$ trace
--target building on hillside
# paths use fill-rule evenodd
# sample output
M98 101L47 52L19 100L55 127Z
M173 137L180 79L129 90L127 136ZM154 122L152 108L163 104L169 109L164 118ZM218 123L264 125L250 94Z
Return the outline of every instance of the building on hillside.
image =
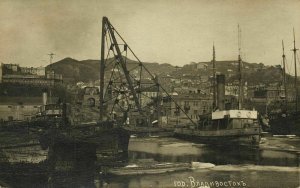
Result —
M165 109L166 113L161 117L162 119L162 124L165 125L174 125L191 123L191 120L195 122L196 123L199 119L199 115L205 114L211 112L212 108L212 97L209 95L205 95L198 93L193 93L195 94L183 95L173 95L172 97L175 102L176 100L177 106L178 104L180 108L176 107L176 104L170 100L169 109ZM165 104L164 102L163 107L164 108L169 105Z
M229 83L225 85L225 95L232 96L236 96L236 98L239 94L239 86L237 82L233 82L235 83ZM248 87L247 82L246 82L243 87L244 97L244 98L248 98Z
M47 98L47 94L43 93L40 97L24 96L0 96L0 124L4 122L21 121L28 121L37 116L40 112L42 107L43 107L47 104L59 104L59 97L55 97L51 96L52 97Z
M15 64L5 64L1 63L0 66L0 83L23 84L21 85L34 85L49 86L53 85L57 83L62 83L62 75L60 74L56 74L52 71L46 72L44 67L39 67L35 68L31 67L20 67L19 65Z
M100 103L99 88L97 87L85 87L84 89L84 93L82 100L82 104L83 106L94 107L99 107Z
M231 69L227 69L227 74L228 78L229 78L235 75L234 71Z
M42 97L7 97L1 96L0 99L0 122L11 121L21 121L30 120L31 117L38 112L39 108L39 107L43 105L43 102Z
M265 86L261 87L259 86L255 86L257 87L253 87L249 88L249 90L248 95L253 99L265 99L269 101L280 100L285 99L284 88L281 86ZM288 101L294 100L292 99L294 98L290 95L287 96Z
M207 70L208 66L206 63L200 62L196 64L196 69L198 69L199 71L199 69L203 70Z
M152 86L148 87L147 88L144 84L144 88L142 85L141 92L141 105L143 106L148 105L152 105L154 99L158 97L158 93L159 91L157 87L153 86L153 83Z
M35 67L37 68L31 67L20 67L20 73L27 74L29 74L41 76L45 76L46 74L45 67Z

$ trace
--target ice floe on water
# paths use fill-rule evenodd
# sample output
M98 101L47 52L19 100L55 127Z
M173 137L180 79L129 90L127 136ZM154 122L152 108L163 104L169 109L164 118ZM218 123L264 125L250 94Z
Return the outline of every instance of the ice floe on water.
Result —
M167 147L182 147L191 146L194 144L190 143L171 143L167 144L163 144L160 146Z
M212 163L198 162L191 162L191 169L195 170L200 169L206 169L216 171L258 171L285 172L299 172L300 174L300 168L298 167L278 166L258 165L249 164L237 165L230 165L232 164L224 165L216 165Z
M215 167L215 165L211 163L196 162L191 162L191 165L192 169L202 169L211 168Z
M163 147L185 147L189 146L187 147L199 146L203 146L206 144L198 144L189 142L183 143L175 142L177 143L172 142L174 143L164 143L160 145Z
M300 141L298 137L294 137L294 135L285 135L282 137L283 135L275 135L272 137L262 138L260 144L260 149L269 150L276 150L287 151L291 151L295 152L296 151L300 151L299 145L295 144L298 140ZM292 141L294 142L291 142Z
M219 165L212 168L211 169L211 170L220 171L268 171L277 172L300 172L300 168L298 167L294 167L276 166L270 166L252 165Z
M127 168L134 168L139 166L135 164L130 164L124 167Z
M295 135L273 135L273 137L282 137L293 138L297 136Z

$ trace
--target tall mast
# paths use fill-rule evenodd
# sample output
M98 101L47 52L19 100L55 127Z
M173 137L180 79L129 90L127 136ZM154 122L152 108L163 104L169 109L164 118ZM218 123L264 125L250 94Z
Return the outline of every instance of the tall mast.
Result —
M296 49L295 36L295 32L293 27L293 32L294 42L293 40L294 44L294 48L292 50L294 53L294 59L295 75L294 84L296 92L295 94L296 96L295 110L298 111L298 95L297 80L297 68L296 57L296 53L298 49Z
M216 75L215 60L215 47L213 43L213 84L212 82L213 88L213 109L217 108L216 107Z
M241 31L239 25L238 26L238 73L239 85L238 102L238 109L242 109L243 95L243 91L242 74L242 67L241 50Z
M283 56L282 54L283 62L283 68L282 72L283 76L283 83L285 98L285 108L287 108L287 96L286 81L286 57L284 51L284 43L282 39L282 44Z

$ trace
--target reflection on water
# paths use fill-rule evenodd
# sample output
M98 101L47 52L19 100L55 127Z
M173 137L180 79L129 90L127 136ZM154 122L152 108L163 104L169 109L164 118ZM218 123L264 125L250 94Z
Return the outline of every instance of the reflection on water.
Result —
M248 164L263 165L286 166L299 166L299 154L293 152L266 150L242 147L237 146L227 147L213 147L210 145L198 144L187 142L180 141L173 139L163 140L157 141L159 140L148 139L140 140L136 139L131 141L129 147L129 155L130 159L147 158L153 158L157 161L164 162L189 162L193 161L204 162L209 162L217 165L234 164Z
M295 187L299 187L299 177L300 173L294 171L289 173L285 172L259 171L231 171L229 172L225 171L201 170L198 171L178 172L172 173L168 173L157 175L150 175L130 177L123 177L111 178L112 181L110 182L109 187L128 187L132 188L139 187L160 187L164 188L173 187L199 187L201 186L196 186L199 181L199 185L207 183L214 185L209 187L237 187L258 188L256 187L265 188L272 188ZM230 182L234 186L228 186ZM245 185L247 186L238 186L238 184ZM226 182L226 186L224 186L224 182ZM223 186L220 186L222 182Z
M50 187L80 187L84 186L91 187L94 185L95 163L96 159L96 146L91 144L81 143L80 144L76 143L66 143L64 144L56 144L50 148L48 156L48 170L49 174L48 183Z
M36 144L36 145L29 146L15 147L6 147L6 148L1 150L0 155L0 161L6 161L12 163L22 162L27 163L39 163L47 159L48 150L42 150L40 146Z
M39 163L29 162L23 159L26 157L35 161L41 157L35 153L42 153L43 149L35 147L35 149L29 149L22 155L18 155L18 151L25 151L24 147L11 149L7 153L7 149L2 150L2 159L0 165L1 172L0 179L0 187L6 184L10 187L94 187L95 162L96 158L96 149L94 145L81 143L80 144L74 143L62 143L64 144L54 145L47 150L47 159ZM20 159L16 159L18 156ZM11 160L12 157L15 160Z
M201 182L209 182L244 181L248 187L295 187L299 186L299 154L296 152L278 151L269 149L253 149L235 146L231 147L214 147L206 145L182 141L172 138L135 138L130 140L128 158L130 165L141 159L153 159L159 162L186 163L195 162L201 162L212 163L218 166L211 169L200 169L154 175L124 176L114 176L106 174L107 170L113 166L120 165L125 165L128 163L119 163L119 159L111 159L106 157L100 158L95 145L83 143L61 144L53 146L46 151L47 154L45 159L45 151L35 146L29 149L4 149L0 150L0 186L21 187L178 187L178 182L192 187L196 181ZM257 168L262 165L273 166L278 166L274 168ZM39 163L35 162L27 163L26 156L32 161L40 160ZM23 151L20 156L19 151ZM19 161L17 158L23 158Z

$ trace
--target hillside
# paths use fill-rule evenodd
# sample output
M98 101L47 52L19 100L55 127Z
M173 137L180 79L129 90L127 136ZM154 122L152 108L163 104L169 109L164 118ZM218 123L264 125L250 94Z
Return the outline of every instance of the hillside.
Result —
M86 82L98 80L99 78L100 60L87 60L79 61L75 59L70 58L66 58L52 64L51 67L56 73L63 75L64 82L76 82L81 81ZM202 76L208 76L208 77L212 75L212 62L201 62L188 64L181 67L176 67L169 64L149 63L145 62L147 63L143 63L150 72L159 76L168 74L176 78L182 77L184 75L189 75L197 77ZM280 66L265 66L261 63L253 63L243 62L243 77L250 85L261 84L279 83L282 79L282 75ZM237 61L216 61L216 71L220 73L225 74L227 82L232 82L237 79ZM132 70L133 68L138 67L138 62L126 58L126 62L128 70ZM108 75L112 68L112 63L107 65L106 70ZM292 81L291 76L288 75L288 81ZM108 59L108 62L113 61L112 59ZM48 66L45 68L49 70L50 66Z
M95 80L99 78L99 70L100 66L99 65L99 61L95 60L88 60L80 61L70 58L66 58L47 66L45 70L53 69L56 73L61 74L63 75L63 79L65 82L69 82L86 81Z
M86 60L80 61L70 58L65 58L51 65L51 69L53 69L56 73L64 75L63 76L64 83L65 82L76 82L81 81L85 82L97 80L99 79L100 69L100 60ZM153 74L155 74L160 75L160 74L172 72L175 68L175 67L169 64L147 63L143 63L148 70ZM138 66L138 62L128 59L126 61L128 70L130 70ZM113 67L112 68L112 63L108 63L110 64L107 64L106 71L110 71ZM50 69L50 65L46 67L46 71ZM107 62L113 61L112 60L112 59L108 59Z
M266 66L261 63L253 63L243 62L243 76L244 80L248 82L248 84L252 85L261 84L268 84L272 83L281 82L282 78L282 71L280 66ZM212 62L200 62L198 63L193 63L183 66L180 70L180 74L188 74L192 76L198 76L196 75L207 76L211 76L213 68ZM226 82L232 82L238 79L238 61L216 61L216 72L224 74L226 77ZM199 64L205 66L202 66L206 68L199 68ZM286 76L290 78L289 74ZM290 80L292 79L287 79Z

